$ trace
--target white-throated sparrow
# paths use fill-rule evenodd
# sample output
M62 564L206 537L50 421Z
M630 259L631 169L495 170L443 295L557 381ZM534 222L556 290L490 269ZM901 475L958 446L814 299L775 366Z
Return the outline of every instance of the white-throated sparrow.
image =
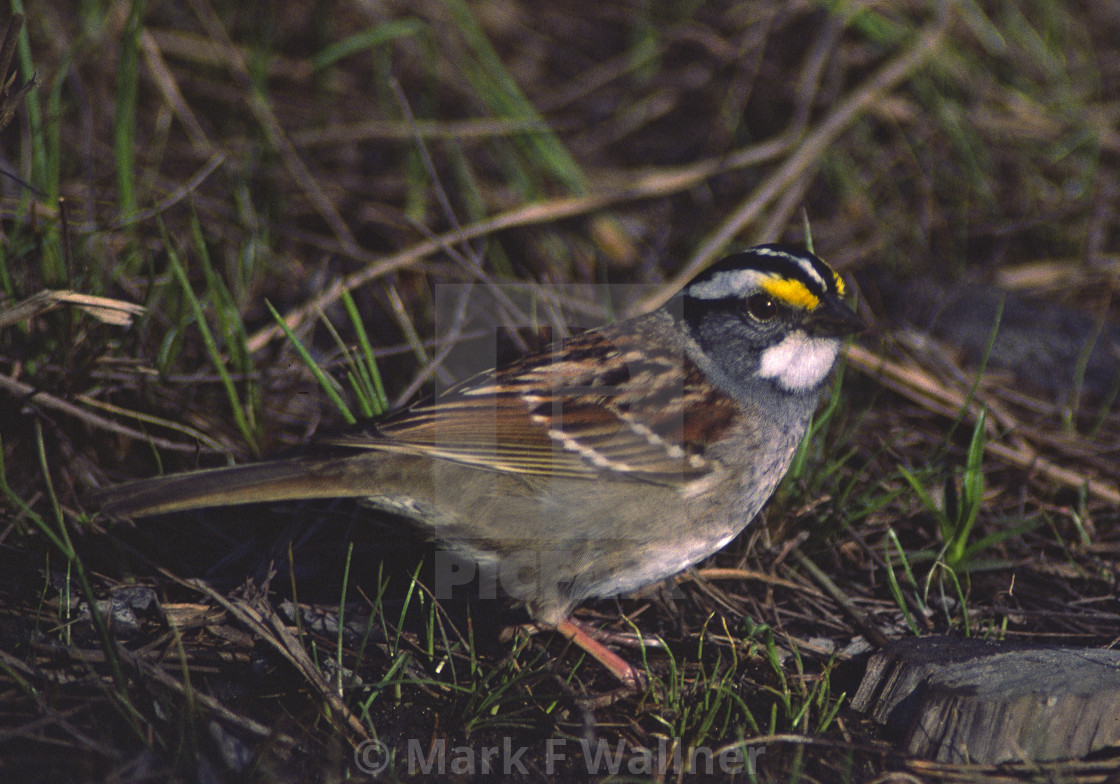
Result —
M536 621L557 629L596 657L626 683L640 683L640 673L570 620L570 612L580 600L632 591L675 574L720 549L748 524L786 472L845 336L862 328L862 320L844 304L842 279L815 255L794 247L766 244L726 258L696 277L668 304L654 312L568 338L551 350L531 354L461 382L439 396L320 442L335 454L200 471L135 482L100 491L95 500L109 516L142 516L194 508L294 499L353 497L426 527L434 538L497 577L504 591L525 604Z

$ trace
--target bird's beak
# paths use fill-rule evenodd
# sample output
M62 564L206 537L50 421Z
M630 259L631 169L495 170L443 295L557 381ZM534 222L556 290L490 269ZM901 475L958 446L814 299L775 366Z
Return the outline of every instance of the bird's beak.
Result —
M866 322L842 300L830 297L823 300L820 306L808 316L807 330L811 335L822 337L839 337L860 332L867 328Z

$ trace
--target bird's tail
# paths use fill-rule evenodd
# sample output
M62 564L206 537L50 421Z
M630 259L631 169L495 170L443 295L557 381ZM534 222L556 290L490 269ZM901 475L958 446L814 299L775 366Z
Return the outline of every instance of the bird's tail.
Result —
M299 458L196 471L131 482L95 491L88 499L104 514L112 518L139 517L202 508L299 499L362 497L371 493L369 477L369 454L337 458Z

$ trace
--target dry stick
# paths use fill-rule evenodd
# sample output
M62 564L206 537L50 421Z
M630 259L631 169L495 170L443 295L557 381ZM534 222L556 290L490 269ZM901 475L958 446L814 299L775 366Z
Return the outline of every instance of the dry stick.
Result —
M915 45L886 64L855 93L845 99L809 134L791 157L749 197L741 203L733 214L701 247L686 266L661 293L642 302L642 309L651 309L664 303L677 290L713 261L717 254L746 226L754 221L766 207L818 163L827 149L858 117L922 66L939 49L952 17L948 10L952 4L947 2L941 5L938 18Z
M345 292L408 265L456 241L461 242L498 231L573 217L625 202L658 197L685 190L717 174L776 158L790 148L794 140L786 136L743 150L731 156L637 178L633 187L580 197L570 197L524 207L443 234L384 258L357 248L341 248L346 255L371 265L337 282L313 300L288 313L284 321L294 331L308 318L329 306ZM859 92L843 101L811 134L770 180L745 203L734 220L712 238L681 274L658 295L641 300L630 312L648 311L662 304L705 265L739 229L814 164L830 143L861 113L920 66L938 49L951 17L944 9L939 19L914 47L885 65ZM255 353L284 332L277 326L270 326L254 334L248 341L249 350Z
M178 583L208 596L274 648L293 665L330 705L332 710L345 717L347 726L354 732L365 739L369 737L368 731L313 662L299 641L276 616L262 599L257 607L247 601L231 599L217 592L204 581L182 578L162 568L161 573Z
M825 594L809 585L792 581L770 574L747 569L718 567L710 567L682 573L677 579L681 582L698 578L708 581L730 580L739 581L754 581L779 586L821 598L825 598Z
M790 217L800 208L804 206L804 196L813 180L810 172L806 171L786 189L775 207L770 213L765 223L751 244L772 242L780 236L782 231L788 224Z
M15 86L16 73L9 74L12 60L17 50L19 37L24 21L23 14L13 14L5 26L2 43L0 43L0 130L5 128L23 105L23 99L37 83L37 79L34 75L17 88ZM5 87L13 89L9 94Z
M150 31L144 30L140 37L140 43L145 62L167 104L183 126L195 150L207 156L213 155L216 151L215 147L208 137L183 95L175 78L167 64L156 40Z
M225 162L225 154L217 151L183 185L179 185L166 196L150 207L125 219L108 224L89 222L68 224L75 234L93 234L101 232L108 232L150 220L174 206L191 194ZM53 221L60 221L63 217L63 210L48 204L36 203L35 207L38 214L45 215Z
M823 31L816 39L801 70L796 89L797 98L793 128L800 138L810 119L813 102L817 95L829 54L835 49L847 24L840 16L833 16L828 22ZM778 204L771 212L769 218L757 235L755 242L768 242L778 237L795 210L803 205L804 194L813 182L813 172L806 170L786 189Z
M580 197L570 197L522 207L424 241L385 258L358 248L323 247L369 264L367 268L336 282L313 300L291 311L284 319L288 327L294 331L306 320L338 299L343 291L351 290L379 277L409 265L453 242L460 242L503 230L565 219L589 213L622 203L665 196L691 188L712 176L777 158L791 148L799 132L795 124L792 131L768 142L747 148L724 158L711 159L689 166L635 176L633 186ZM944 17L916 46L886 66L859 92L845 101L812 132L801 147L763 188L765 198L760 207L770 202L791 182L795 182L820 154L859 113L921 65L937 48L948 24ZM688 269L658 295L641 301L631 312L650 310L664 302L699 269L694 259ZM255 353L284 332L277 326L270 326L255 333L248 341L249 349Z
M934 412L951 417L958 415L967 400L964 393L941 384L898 363L876 354L858 345L850 345L847 350L847 358L851 364L882 384ZM1120 505L1120 489L1113 483L1088 477L1075 471L1061 467L1043 457L1023 439L1013 446L992 441L986 441L985 451L997 459L1061 485L1075 489L1085 488L1089 495L1113 505Z
M315 127L291 131L290 138L297 147L303 149L334 146L372 140L396 140L411 141L418 137L428 140L485 140L534 132L543 132L542 123L536 119L475 118L449 121L417 120L414 124L395 120L365 120L335 123L325 128ZM557 126L549 126L552 131Z
M234 712L213 696L196 690L178 680L132 651L118 645L115 649L116 654L138 671L176 693L186 696L221 719L250 733L262 737L271 737L286 746L291 747L298 745L298 741L285 733L277 732L271 727Z
M208 159L196 173L186 182L172 190L168 195L151 207L124 219L105 224L93 222L69 223L69 227L73 232L83 234L111 231L144 222L164 212L197 190L210 175L225 162L226 158L223 153L217 153ZM62 220L62 210L52 205L36 202L35 211L53 220Z
M784 137L743 149L730 156L706 160L689 166L633 175L631 186L588 196L568 197L524 206L425 240L387 257L358 248L343 248L322 243L322 248L368 264L366 268L337 281L311 301L289 312L284 321L293 332L306 320L333 304L342 294L441 250L450 243L465 241L504 230L561 220L589 213L622 203L660 197L686 190L711 177L724 172L764 162L780 156L792 142ZM258 351L284 332L274 324L255 333L247 342L251 351ZM307 238L313 245L315 238Z
M744 747L760 747L782 743L794 745L830 748L848 752L853 751L882 755L897 753L895 748L885 741L866 743L857 743L844 739L835 739L812 735L801 735L793 733L782 733L747 737L713 750L713 757L718 758L725 754ZM875 781L905 782L909 783L910 779L898 774L887 774L889 775ZM977 781L980 779L967 779L967 781ZM965 766L957 766L957 771Z
M314 207L344 247L358 247L357 242L331 200L307 167L287 136L264 95L254 87L249 71L241 51L236 48L208 0L191 0L191 6L208 35L225 46L230 70L248 96L250 109L273 147L280 155L288 171L307 196Z
M197 190L205 180L225 162L226 158L223 153L217 153L208 159L198 172L185 183L171 192L163 199L151 207L140 212L135 213L126 219L117 221L105 227L88 224L75 228L76 231L86 231L93 232L119 229L129 225L140 224L162 213Z
M7 740L17 735L26 738L36 737L40 731L55 728L63 730L71 740L75 741L85 749L99 753L107 757L112 757L113 751L107 749L103 740L91 738L68 720L73 716L88 710L88 706L79 705L60 711L48 704L43 692L26 683L20 686L34 701L39 710L39 716L29 721L20 722L18 728L0 733L0 740ZM54 687L61 686L62 680L53 672L49 680ZM5 664L15 666L14 662L19 660L5 653ZM78 649L68 648L59 653L76 660L71 654ZM39 672L38 676L44 681L48 680L47 674Z
M169 422L164 423L167 427L179 430L198 439L202 446L196 443L182 444L163 439L104 418L45 392L39 391L34 388L8 376L0 376L0 390L25 400L30 404L72 416L84 422L91 427L116 433L151 444L170 451L194 454L208 449L220 453L226 450L199 431ZM85 396L78 396L78 400L89 405L108 407L104 403L90 399ZM128 413L112 407L118 413Z
M902 774L907 778L896 778L899 773L892 773L875 780L919 784L926 781L957 782L961 784L974 784L985 781L995 784L1014 784L1018 782L1032 780L1062 780L1087 784L1110 784L1116 781L1116 762L1113 755L1107 754L1101 760L1057 760L1049 762L1032 761L1022 762L1006 762L995 765L984 765L976 763L954 763L908 757L902 762L907 768L920 774L925 778L912 777L908 774ZM897 748L892 748L891 753L897 753Z
M688 189L713 176L778 158L793 146L802 133L808 116L807 98L787 131L769 141L743 149L729 155L703 161L685 167L630 174L620 179L632 184L585 197L570 197L519 208L486 220L433 237L386 258L357 249L322 246L324 250L344 253L371 266L335 284L313 301L289 313L285 320L290 329L295 330L304 320L336 300L344 290L350 290L412 263L457 241L461 242L506 229L554 221L589 213L617 204L668 195ZM810 95L823 63L823 54L811 58L798 90L805 96ZM256 351L283 333L279 327L271 326L255 334L248 342L251 351ZM819 46L823 50L829 41L825 37Z
M513 316L515 321L523 323L527 320L527 316L492 279L483 269L481 253L470 247L465 240L460 239L455 242L464 248L464 253L459 253L452 244L445 245L444 251L448 256L457 262L468 272L481 280L493 297ZM461 233L462 227L457 217L423 138L417 135L414 140L441 209L453 230ZM406 120L414 126L416 121L406 95L396 79L391 79L391 85ZM528 346L515 330L514 338L521 351L528 351Z
M795 550L794 556L800 566L808 572L834 601L838 603L841 607L863 631L870 642L878 647L882 647L889 642L889 638L875 626L870 617L857 606L853 599L846 594L825 572L799 550Z
M953 392L953 388L939 381L924 368L903 366L892 362L891 370L876 379L883 385L900 392L923 405L926 409L951 419L957 417L968 396ZM987 411L987 435L992 439L1003 437L1011 440L1016 450L1030 449L1018 420L996 400L986 399L982 402ZM974 421L979 417L980 403L973 399L969 407L969 413ZM864 355L857 349L856 354L857 361ZM889 362L881 357L880 362Z
M83 294L68 290L48 290L43 290L10 305L0 305L0 330L19 322L26 321L56 309L66 306L74 306L103 322L119 326L126 326L131 323L133 317L141 315L147 311L144 307L120 300Z
M443 363L462 335L466 312L467 298L460 295L454 314L451 326L435 355L430 358L393 402L393 408L402 407L427 381L431 377L443 370Z

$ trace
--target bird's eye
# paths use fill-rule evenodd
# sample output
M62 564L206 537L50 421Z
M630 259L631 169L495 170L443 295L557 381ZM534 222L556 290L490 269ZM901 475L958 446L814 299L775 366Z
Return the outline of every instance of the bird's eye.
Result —
M749 297L746 302L747 311L752 317L761 322L768 322L776 316L778 308L774 301L769 295L762 293L758 293Z

